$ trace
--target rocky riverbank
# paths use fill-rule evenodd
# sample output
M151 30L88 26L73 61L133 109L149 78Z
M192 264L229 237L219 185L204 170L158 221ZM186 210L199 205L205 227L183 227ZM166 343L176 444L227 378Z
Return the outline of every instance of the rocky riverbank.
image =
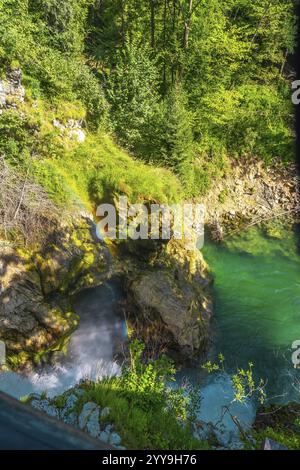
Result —
M15 247L3 241L0 246L0 339L6 344L7 366L17 369L39 363L43 360L49 360L52 353L66 345L71 334L77 326L79 320L73 311L71 295L85 288L100 284L111 276L110 261L110 255L107 249L100 244L94 242L92 230L93 225L83 217L58 228L49 234L47 240L42 247L28 249Z
M63 348L78 321L73 312L71 297L83 289L101 284L114 276L121 277L124 287L124 310L126 318L135 334L147 343L150 351L165 351L179 362L196 358L205 352L210 340L210 321L213 309L209 286L211 280L208 267L200 251L187 249L183 242L176 240L165 242L128 242L108 247L95 238L95 226L90 217L85 214L71 218L51 232L41 248L22 250L2 242L0 249L0 336L6 345L9 366L18 368L30 363L39 363L43 357L45 361L53 351ZM233 167L226 178L216 183L215 187L203 201L206 206L206 219L207 225L214 238L220 240L232 233L261 220L269 220L285 212L294 221L298 206L296 170L294 166L266 168L258 161L252 160L247 167L240 164Z
M266 450L295 450L300 449L300 403L288 403L290 404L282 405L276 404L260 407L257 411L255 420L252 426L252 433L256 443L255 448L262 448Z
M226 175L215 183L213 187L201 201L206 207L206 223L213 238L218 241L233 233L243 230L249 226L271 220L281 216L292 221L299 213L299 206L298 187L299 181L296 164L276 164L266 167L262 161L254 158L250 158L230 163Z
M146 340L152 337L149 343L153 349L167 352L179 360L191 359L203 353L209 340L209 329L212 305L208 290L210 279L208 268L199 250L187 250L182 242L172 240L166 243L154 242L148 250L143 249L143 257L139 256L141 248L137 243L133 251L128 245L109 247L95 238L95 225L86 217L77 217L52 231L43 246L36 249L19 249L2 243L0 250L1 271L0 276L1 289L0 298L0 336L6 345L8 366L19 369L30 364L38 364L43 360L49 360L54 352L67 346L69 337L76 327L79 320L73 312L72 299L75 294L87 288L97 286L114 277L120 277L124 286L124 309L126 317L137 336Z
M211 280L208 267L199 250L186 248L178 239L167 242L129 242L107 246L96 239L93 215L79 214L59 223L46 234L42 244L34 248L20 249L4 241L0 245L0 339L6 343L9 366L17 368L29 363L39 363L43 357L45 361L53 351L64 346L79 321L73 313L72 296L85 288L99 285L115 276L120 276L124 286L124 310L128 321L137 336L145 340L152 351L165 351L178 361L199 357L206 350L210 337L210 321L212 314L212 301L209 290ZM234 163L226 171L226 176L215 182L214 186L202 201L206 208L206 223L215 239L220 240L227 235L257 221L271 218L283 213L294 215L298 207L296 170L294 165L266 168L259 160L247 160ZM26 100L25 90L22 84L22 73L20 69L9 70L0 83L0 109L3 114L12 107L16 111ZM53 126L60 131L61 136L80 130L81 121L70 120L64 125L56 118ZM85 140L78 135L78 143ZM22 202L22 187L19 195Z
M111 445L115 449L123 450L125 447L121 445L122 441L120 435L116 432L113 424L109 423L110 413L110 409L107 407L101 409L95 402L83 402L84 390L79 388L75 388L67 391L64 395L51 399L35 394L28 397L26 401L30 403L32 407L66 423L67 424L86 432L94 438Z
M195 359L205 352L209 343L210 335L210 322L213 311L212 301L209 290L209 286L212 280L209 273L208 267L200 251L195 248L187 250L182 240L172 240L166 243L153 244L151 251L143 250L144 258L138 255L139 249L130 259L125 279L125 287L126 295L125 310L128 320L137 336L145 342L151 352L166 352L178 362Z

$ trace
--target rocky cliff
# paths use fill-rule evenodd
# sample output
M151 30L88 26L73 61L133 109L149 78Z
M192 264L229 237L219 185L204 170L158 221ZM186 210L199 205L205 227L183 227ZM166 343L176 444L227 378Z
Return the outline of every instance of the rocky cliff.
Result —
M212 302L209 292L210 277L207 265L199 249L187 249L183 241L173 239L166 243L158 243L145 259L133 257L129 266L125 283L127 296L126 311L133 328L153 351L165 351L177 360L193 360L205 351L210 335L210 321L212 313Z
M267 221L279 217L294 219L299 212L298 179L296 165L291 163L285 165L278 163L268 167L260 160L250 157L246 159L231 162L225 176L221 179L215 182L214 186L201 201L206 209L206 223L215 239L220 240L234 232L245 229L250 225Z
M84 288L99 284L111 275L108 250L101 245L94 242L92 230L93 225L84 219L78 218L71 223L58 227L49 235L44 247L21 249L8 244L3 241L0 246L0 339L5 342L7 353L8 365L12 367L20 367L34 363L38 364L43 356L61 348L77 325L79 320L73 312L71 299L71 295Z

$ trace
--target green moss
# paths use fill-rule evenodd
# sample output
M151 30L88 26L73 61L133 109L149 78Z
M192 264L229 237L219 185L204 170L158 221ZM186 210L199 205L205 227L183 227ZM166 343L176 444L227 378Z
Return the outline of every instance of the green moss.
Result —
M291 450L300 450L300 433L297 433L289 429L282 427L270 428L272 427L268 427L261 431L253 433L253 437L257 442L256 448L261 450L261 445L265 438L269 438L283 445Z
M73 328L70 329L67 334L61 337L48 348L43 349L39 350L39 352L34 354L30 356L30 361L37 365L39 365L43 359L48 357L54 352L59 351L66 355L68 350L69 343L71 338L71 336L75 329L78 324L78 316L71 312L65 315L70 315L73 319ZM67 322L67 321L60 316L59 321Z
M224 204L228 196L228 190L226 189L222 189L224 190L221 190L218 196L218 201L219 199L220 204Z
M122 437L122 443L126 448L131 449L197 450L198 449L206 450L210 448L206 442L201 442L193 437L188 422L185 426L176 419L173 412L153 407L146 409L141 406L140 398L137 394L133 393L126 396L118 379L108 379L96 384L87 384L84 388L86 394L79 398L76 404L76 411L80 412L85 402L91 401L96 402L101 408L110 407L110 412L108 416L102 420L102 424L109 423L114 424L116 430Z
M65 394L64 394L57 397L55 397L52 401L51 399L51 404L52 404L56 407L60 409L63 409L65 407L67 399L67 395Z
M8 354L6 359L6 363L8 367L8 369L13 369L11 370L17 369L21 369L25 366L32 361L32 357L28 352L22 351L22 352L14 354Z

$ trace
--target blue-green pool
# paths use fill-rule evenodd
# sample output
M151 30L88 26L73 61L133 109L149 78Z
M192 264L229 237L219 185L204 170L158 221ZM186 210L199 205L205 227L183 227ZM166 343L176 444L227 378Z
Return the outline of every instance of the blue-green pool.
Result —
M207 241L203 249L203 253L209 264L214 278L213 292L215 304L214 335L213 348L214 352L222 352L225 357L227 370L232 371L239 367L245 367L249 361L254 362L255 376L267 379L267 396L274 401L284 401L300 398L300 390L295 390L293 377L300 379L300 370L295 370L291 358L292 354L291 345L296 340L300 340L300 258L297 245L297 237L294 231L280 227L267 236L260 228L252 228L231 238L224 244L217 244Z

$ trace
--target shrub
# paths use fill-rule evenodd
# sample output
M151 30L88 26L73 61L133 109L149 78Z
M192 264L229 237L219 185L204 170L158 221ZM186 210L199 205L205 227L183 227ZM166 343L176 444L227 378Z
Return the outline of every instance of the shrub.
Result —
M130 345L130 360L128 366L124 366L122 376L103 380L97 383L87 383L83 385L86 394L79 399L79 409L87 401L95 401L102 407L110 407L110 414L104 419L113 423L120 434L126 447L132 449L170 449L174 450L193 449L208 449L206 442L201 442L193 437L191 425L193 418L193 414L189 406L192 402L186 390L180 387L171 388L170 382L174 381L175 370L173 365L168 359L161 357L155 361L146 362L142 360L143 345L135 340Z

